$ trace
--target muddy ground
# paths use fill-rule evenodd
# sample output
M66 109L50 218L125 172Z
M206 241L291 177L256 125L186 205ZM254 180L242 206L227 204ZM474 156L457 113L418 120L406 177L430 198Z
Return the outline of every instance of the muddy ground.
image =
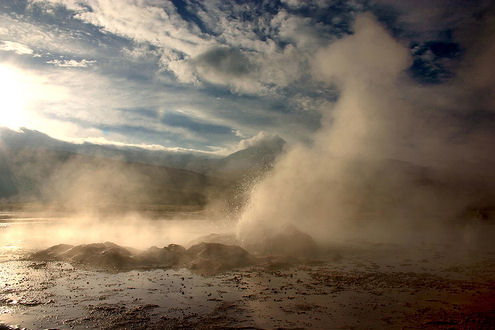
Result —
M185 268L117 271L87 269L67 262L25 260L30 251L17 251L16 257L4 258L0 266L0 328L101 328L105 329L140 328L172 329L179 328L212 329L216 328L261 329L283 328L334 329L381 329L390 328L421 329L427 328L484 329L495 328L495 254L489 251L465 250L461 253L452 253L452 249L444 246L426 245L414 247L388 244L354 243L343 246L335 246L327 257L320 255L319 260L276 258L267 258L250 266L207 276L196 274Z

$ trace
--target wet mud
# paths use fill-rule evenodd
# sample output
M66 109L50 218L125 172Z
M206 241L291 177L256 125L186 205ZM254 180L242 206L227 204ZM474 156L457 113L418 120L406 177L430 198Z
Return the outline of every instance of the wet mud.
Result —
M488 329L495 324L495 255L491 252L469 251L462 254L450 254L446 247L426 246L414 248L391 245L357 244L352 247L335 247L341 257L336 259L332 253L326 258L322 255L316 260L278 256L264 257L254 256L237 246L215 243L199 243L187 248L175 245L139 251L109 243L77 246L60 245L34 254L34 259L18 259L1 262L0 270L0 329L20 328L37 329L45 328L160 329L211 329L230 328L249 329L296 328L319 329L386 329L390 328L437 329ZM241 263L224 263L223 259L238 256ZM115 259L119 267L131 261L134 269L116 268Z

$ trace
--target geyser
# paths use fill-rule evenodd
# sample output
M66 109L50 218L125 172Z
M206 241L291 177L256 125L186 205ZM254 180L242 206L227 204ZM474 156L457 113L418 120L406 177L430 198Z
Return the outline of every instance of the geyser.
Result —
M459 100L445 101L449 97L462 87L454 81L447 86L425 88L410 78L406 72L412 62L408 48L393 38L387 30L369 13L356 18L354 33L331 44L317 53L312 62L314 77L340 90L339 100L334 104L323 107L321 129L315 134L312 145L297 145L279 159L270 175L253 189L247 206L238 223L237 234L243 246L267 247L289 224L310 235L318 242L323 243L360 236L369 239L405 239L404 233L410 233L412 229L426 229L431 232L445 221L459 216L479 201L479 196L485 194L488 189L475 189L476 182L485 181L485 187L492 187L493 179L485 176L481 179L476 173L486 173L483 167L493 163L487 156L489 148L479 141L493 140L493 133L480 131L476 136L467 134L463 123L449 116L458 108ZM292 240L288 237L286 244L290 246ZM463 141L453 141L453 136ZM439 99L445 100L441 107ZM470 155L469 161L463 158Z

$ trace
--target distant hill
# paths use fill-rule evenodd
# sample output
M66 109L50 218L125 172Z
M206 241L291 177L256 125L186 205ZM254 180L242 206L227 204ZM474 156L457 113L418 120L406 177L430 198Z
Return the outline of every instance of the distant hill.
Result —
M1 197L19 201L59 202L68 207L75 208L109 204L132 205L160 204L179 205L195 205L202 206L207 203L208 199L220 194L228 188L228 183L216 178L214 180L204 175L190 171L161 166L121 161L78 154L64 151L25 148L13 150L1 150L2 165L0 170Z
M285 143L283 139L277 136L274 137L259 144L236 152L218 161L217 168L212 171L233 177L239 177L246 173L255 174L264 172L270 169L273 165L278 155L282 153Z
M245 175L259 174L270 167L285 142L279 138L240 151L226 157L211 157L200 154L149 150L137 148L106 146L91 144L73 144L54 139L40 132L24 129L18 132L3 128L0 132L0 199L11 201L40 201L44 203L57 203L69 208L100 207L107 205L118 205L125 208L139 208L146 205L188 205L202 207L214 200L227 200L239 192L236 186Z
M152 165L156 165L188 170L204 174L210 174L222 176L227 173L229 177L241 176L249 172L259 172L271 167L277 156L282 152L285 141L277 136L262 141L258 144L236 152L225 157L189 152L180 152L160 150L151 150L135 147L108 145L101 145L88 143L78 144L70 143L54 139L43 133L23 128L18 132L5 128L0 128L0 143L10 149L19 149L28 148L70 152L85 155L130 162L134 162Z
M285 141L278 137L271 137L224 157L216 157L193 153L157 151L128 147L104 146L93 144L73 144L54 139L40 132L24 129L18 132L0 128L0 202L39 202L71 209L92 209L131 210L180 208L203 209L207 204L232 213L239 212L247 199L246 193L255 181L270 170L279 155L284 151ZM442 200L461 201L467 206L466 212L478 217L492 217L495 206L495 193L493 182L487 181L485 173L469 177L441 169L428 168L407 162L390 159L377 161L358 161L349 163L349 170L358 176L367 173L366 185L361 188L368 192L362 195L367 199L360 204L364 212L377 212L383 204L411 205L413 210L417 199L428 198L434 200L436 196L449 196ZM447 205L444 209L455 209Z
M147 164L160 165L185 169L189 166L189 163L197 163L220 157L208 156L203 154L157 150L148 150L143 148L111 145L103 145L88 143L78 144L65 142L58 140L38 131L21 128L19 132L4 128L0 128L0 141L5 146L11 149L27 148L63 151L71 152L86 155L127 161L132 162L139 162Z

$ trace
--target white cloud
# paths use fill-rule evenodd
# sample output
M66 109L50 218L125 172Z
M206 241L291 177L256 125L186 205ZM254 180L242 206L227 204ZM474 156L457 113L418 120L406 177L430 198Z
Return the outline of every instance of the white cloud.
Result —
M320 31L324 30L323 24L314 22L312 18L294 16L283 10L282 10L272 19L271 24L278 32L277 36L282 40L292 42L297 48L304 49L313 49L331 41L320 33Z
M216 151L207 151L195 149L188 148L174 147L166 147L162 145L152 144L145 144L141 143L137 144L133 143L125 143L118 141L109 140L105 137L99 136L101 137L75 138L67 139L67 141L78 144L82 144L87 143L99 145L105 145L121 147L129 147L157 151L163 151L179 153L195 153L209 155L214 155L223 154L223 151L218 150Z
M11 51L16 53L20 55L29 55L33 54L33 50L29 47L21 43L10 41L0 41L0 50L3 51Z
M322 99L313 97L305 96L301 94L297 94L290 99L291 103L295 105L296 107L306 111L322 111L322 109L326 109L331 108L331 106L327 100Z
M147 43L143 44L139 44L132 48L124 48L122 51L123 55L133 60L143 60L150 57L159 57L161 56L160 51L159 49L153 48Z
M186 60L175 60L171 61L163 60L162 63L162 67L166 70L173 72L175 76L180 82L188 84L200 85L200 81L198 79L197 74L193 65L191 65L190 61Z
M279 137L278 135L272 134L262 131L259 132L259 133L249 138L241 140L238 145L238 150L246 149L247 148L260 145L265 143L269 143L280 138Z
M97 62L94 60L87 60L83 59L79 61L75 60L51 60L46 63L52 64L59 67L83 68L87 68L87 67L92 65Z
M142 1L117 1L103 0L99 1L91 0L84 2L92 7L92 11L86 11L78 13L76 17L84 21L100 27L109 32L122 36L134 39L139 42L149 42L158 46L180 52L186 54L193 54L197 53L209 43L200 36L200 31L181 19L180 15L176 12L175 6L170 2Z
M18 43L42 53L60 53L65 54L69 52L72 54L76 54L80 57L95 57L98 52L98 48L90 47L80 39L78 35L74 35L55 26L53 26L49 29L37 24L31 23L19 17L14 18L8 15L4 15L0 14L0 39L14 40Z
M69 130L60 130L61 124L80 121L80 126L94 127L98 124L111 127L118 126L140 130L132 139L123 133L111 139L127 143L136 143L140 141L137 135L151 132L175 135L187 146L202 146L215 143L223 147L235 145L241 138L255 135L261 130L274 130L285 138L288 134L292 137L307 134L309 128L294 129L304 124L288 119L280 108L285 103L287 88L309 72L308 56L315 52L319 42L318 25L313 26L309 19L297 19L286 13L278 23L270 12L252 14L254 4L247 3L240 5L233 2L209 1L202 4L188 3L187 8L191 16L197 16L201 22L198 26L194 19L184 20L172 3L152 0L124 0L120 1L100 0L37 0L29 2L39 10L45 10L44 15L59 15L55 5L64 5L76 13L56 18L55 23L40 23L31 18L29 10L23 15L0 14L0 39L15 40L40 53L36 66L70 91L71 97L63 102L55 101L38 104L43 113L58 119L57 129L65 138L80 137L74 127ZM190 118L202 118L207 122L229 127L235 130L221 141L209 141L199 133L179 127L169 127L158 120L139 115L123 117L116 109L134 107L175 111L185 110ZM241 94L254 94L258 97L244 96L240 99L230 95L220 100L210 95L211 84ZM209 53L219 51L224 57L212 58ZM73 68L86 68L92 66L92 70L61 70ZM295 102L291 108L302 106L303 102ZM75 24L58 24L58 19ZM84 129L80 134L95 134ZM167 143L166 137L159 143Z
M32 6L33 4L44 5L49 4L53 4L64 5L67 9L75 11L85 11L88 9L83 6L82 7L82 2L78 0L29 0L27 5Z
M284 13L283 17L272 20L270 15L262 15L253 21L239 19L234 16L252 10L249 4L239 5L231 3L221 3L209 2L204 5L190 8L215 35L203 33L196 24L183 20L171 2L158 2L149 0L131 1L90 0L77 2L66 0L52 0L52 2L64 4L77 11L76 18L99 27L108 32L131 39L141 44L153 45L161 54L160 64L162 69L172 72L180 82L200 86L202 81L230 87L232 91L251 94L266 94L283 87L298 79L304 70L303 65L306 60L306 51L311 52L310 44L314 46L319 44L318 26L314 27L309 19L296 18ZM200 59L213 49L227 48L237 53L238 57L243 57L252 64L250 73L242 75L229 72L224 68L206 65ZM295 44L295 49L291 44L281 49L270 37L263 40L255 32L255 28L269 32L273 29L279 29L279 37ZM142 47L136 47L131 51L127 51L126 56L139 57L151 52ZM81 4L90 6L92 10L85 10ZM302 52L303 47L308 48Z

